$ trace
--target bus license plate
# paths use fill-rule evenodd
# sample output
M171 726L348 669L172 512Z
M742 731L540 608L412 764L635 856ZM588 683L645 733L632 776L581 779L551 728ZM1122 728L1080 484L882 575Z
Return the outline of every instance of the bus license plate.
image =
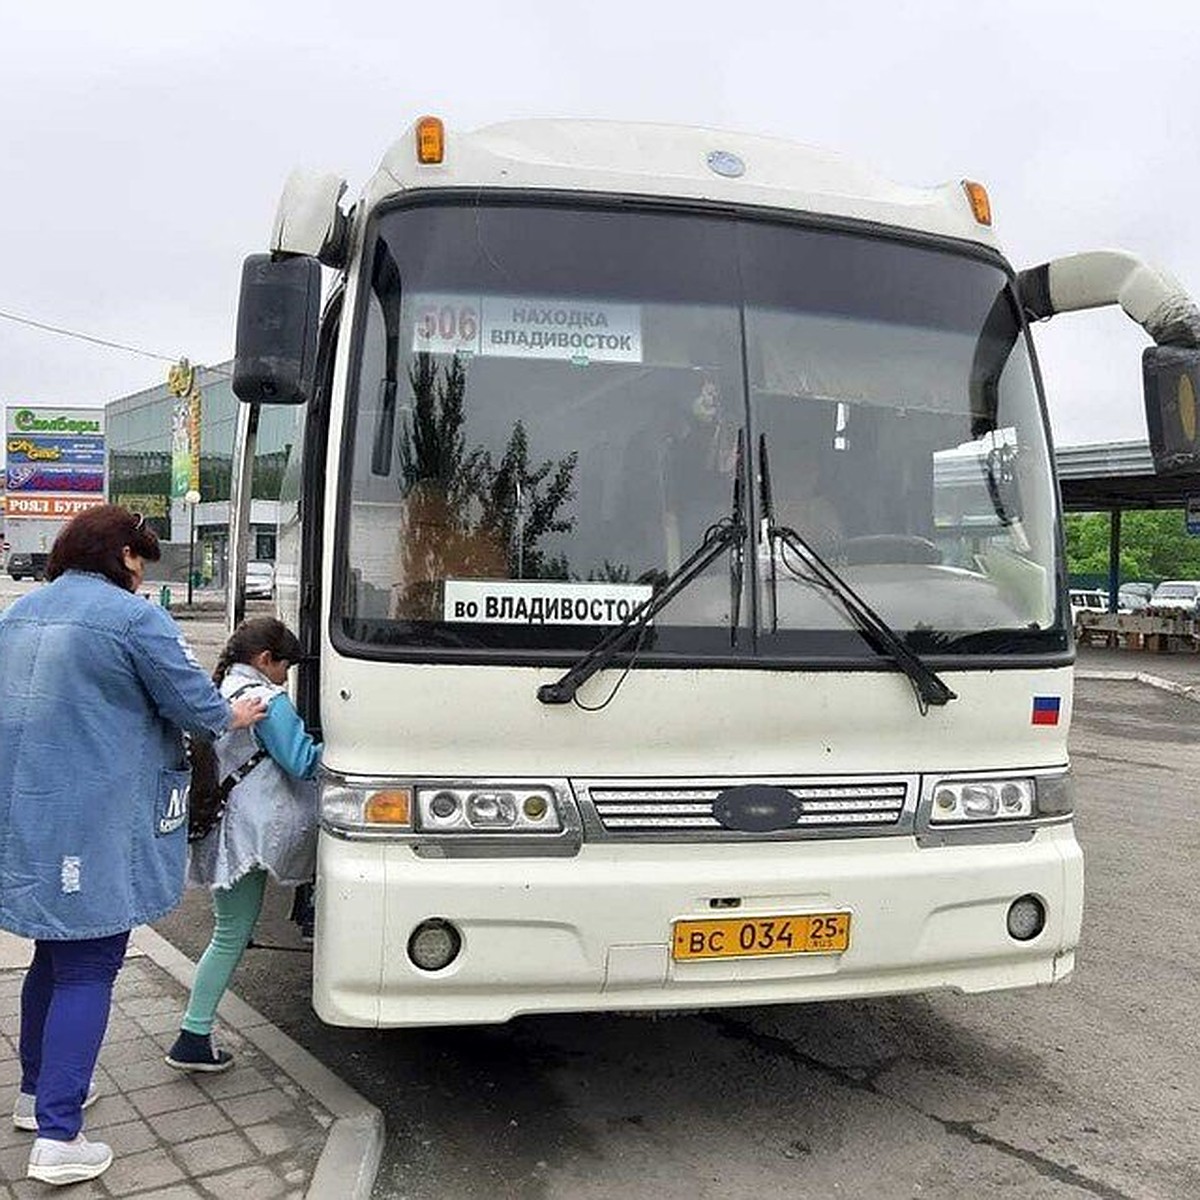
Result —
M849 948L851 915L848 911L768 917L677 921L673 927L673 956L674 960L721 959L814 953L841 953Z

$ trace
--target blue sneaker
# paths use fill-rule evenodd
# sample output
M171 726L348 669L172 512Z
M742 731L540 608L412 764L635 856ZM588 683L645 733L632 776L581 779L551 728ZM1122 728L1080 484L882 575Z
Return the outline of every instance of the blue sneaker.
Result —
M233 1066L234 1058L229 1052L214 1048L211 1035L201 1035L182 1030L165 1058L167 1064L178 1070L193 1072L220 1073Z

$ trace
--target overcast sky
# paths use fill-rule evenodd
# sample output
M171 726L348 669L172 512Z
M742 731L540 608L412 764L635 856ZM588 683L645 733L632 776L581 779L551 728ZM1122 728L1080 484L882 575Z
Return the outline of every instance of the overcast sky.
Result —
M338 171L355 194L412 118L431 111L459 130L522 116L567 116L666 121L769 134L836 149L903 183L927 185L970 177L988 185L1002 245L1017 268L1081 249L1128 247L1173 273L1193 295L1200 295L1200 84L1200 3L1194 0L1101 4L1093 0L927 0L762 0L757 3L491 0L386 4L368 0L207 0L202 4L41 0L0 5L0 245L0 310L174 357L212 364L230 357L240 260L265 248L281 183L294 164ZM1063 444L1144 437L1139 358L1147 336L1117 311L1066 315L1036 330L1056 437ZM167 363L56 336L0 319L0 404L96 405L163 380Z

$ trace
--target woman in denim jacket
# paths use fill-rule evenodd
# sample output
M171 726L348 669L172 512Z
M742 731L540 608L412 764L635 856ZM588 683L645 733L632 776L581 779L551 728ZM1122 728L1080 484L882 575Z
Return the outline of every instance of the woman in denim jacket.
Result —
M0 928L35 940L35 955L22 987L20 1036L22 1079L13 1119L16 1127L37 1132L28 1165L29 1177L58 1185L94 1178L112 1163L111 1149L83 1138L81 1108L95 1097L89 1085L107 1023L113 986L132 926L159 918L179 903L185 875L188 775L182 755L181 728L211 738L260 720L265 710L259 700L226 701L199 666L168 613L137 595L146 562L160 559L158 540L141 517L115 505L101 505L76 516L56 538L47 566L48 585L23 596L0 615L0 675L6 689L0 711Z

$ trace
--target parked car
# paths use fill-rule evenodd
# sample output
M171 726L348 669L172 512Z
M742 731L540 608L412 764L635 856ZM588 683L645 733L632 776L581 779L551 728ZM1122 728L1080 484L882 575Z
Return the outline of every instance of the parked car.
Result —
M272 599L274 592L274 564L267 561L251 561L247 563L245 593L246 599Z
M44 577L47 555L22 552L11 552L8 557L7 566L8 573L13 580L17 581L27 577L41 581Z
M1155 589L1146 608L1152 613L1181 613L1191 616L1200 614L1200 580L1170 580L1160 583Z
M1154 590L1153 585L1145 582L1128 582L1121 585L1118 592L1118 610L1122 612L1134 613L1144 611L1147 607Z
M1096 589L1069 589L1069 596L1072 619L1076 617L1080 611L1095 611L1104 612L1108 610L1108 597L1106 592Z

